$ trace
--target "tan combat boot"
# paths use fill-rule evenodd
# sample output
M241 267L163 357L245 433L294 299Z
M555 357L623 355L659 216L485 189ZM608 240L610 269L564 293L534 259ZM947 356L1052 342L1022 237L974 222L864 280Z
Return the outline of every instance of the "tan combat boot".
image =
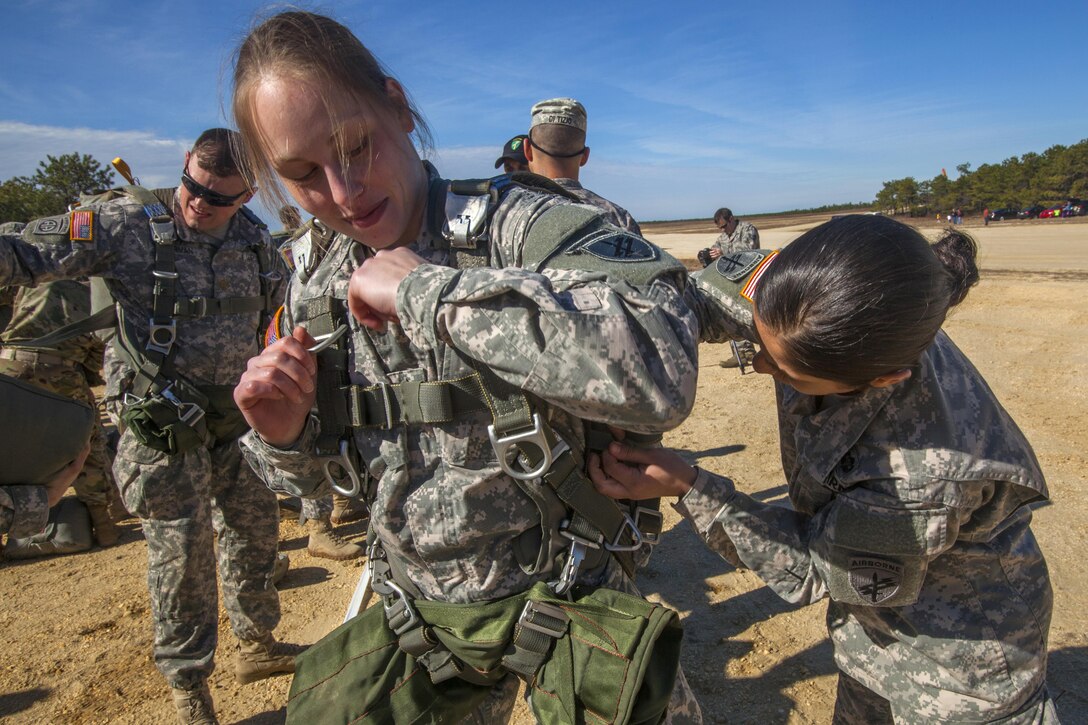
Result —
M107 547L116 543L119 536L119 531L114 522L107 504L103 503L86 504L90 515L94 538L97 544L102 547Z
M363 504L351 498L333 492L333 507L330 517L330 521L333 526L337 526L342 524L367 518L368 514Z
M218 725L208 684L204 683L193 689L172 688L172 693L174 702L181 725Z
M251 640L239 639L241 649L235 661L235 670L236 678L240 684L247 684L277 675L293 673L295 669L295 656L305 650L304 646L286 644L276 641L271 633L265 633L257 639Z
M276 585L285 577L289 570L290 566L290 561L288 555L281 552L277 552L276 558L271 579L271 584Z
M346 541L335 534L329 521L318 519L310 519L305 523L309 534L307 550L311 556L336 560L347 560L361 557L364 553L363 548L356 544Z

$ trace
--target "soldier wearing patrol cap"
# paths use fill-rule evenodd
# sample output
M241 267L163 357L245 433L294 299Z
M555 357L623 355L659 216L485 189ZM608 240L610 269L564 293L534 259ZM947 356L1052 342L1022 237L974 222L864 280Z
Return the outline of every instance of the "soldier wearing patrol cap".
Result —
M512 138L505 144L501 155L495 162L495 169L502 167L505 173L511 173L529 170L524 148L526 135L520 134Z
M580 102L571 98L555 98L538 102L532 107L530 129L525 145L525 154L531 171L553 180L583 203L597 207L605 211L605 218L617 226L640 235L640 227L630 214L622 207L583 187L579 181L580 170L588 161L591 149L586 145L587 119L586 110Z
M834 723L972 722L1022 725L1058 722L1046 685L1047 641L1053 598L1046 563L1031 529L1032 504L1047 500L1047 486L1032 447L976 369L940 328L949 309L961 301L978 278L975 243L966 235L951 231L933 246L913 228L881 216L849 215L814 228L778 252L751 250L728 253L696 275L702 339L716 343L740 337L761 344L753 368L775 378L783 464L792 507L769 504L738 491L731 479L690 466L673 452L613 445L590 465L591 476L602 492L619 497L680 496L677 509L694 524L708 545L735 566L751 569L787 602L808 603L828 598L827 623L840 673Z
M234 665L241 683L292 671L295 649L277 643L271 634L280 617L278 594L271 581L277 564L278 510L275 498L242 459L236 440L248 427L232 401L231 390L247 359L258 351L258 334L283 296L284 272L264 224L243 206L254 191L238 172L235 132L211 128L186 152L179 187L153 190L129 185L92 199L65 215L35 220L18 236L0 235L0 285L34 286L50 280L95 276L103 278L116 306L116 334L106 348L106 402L122 432L113 469L126 508L140 518L147 543L155 662L172 688L181 723L215 721L207 683L217 643L218 604L215 560L218 555L224 605L243 648Z

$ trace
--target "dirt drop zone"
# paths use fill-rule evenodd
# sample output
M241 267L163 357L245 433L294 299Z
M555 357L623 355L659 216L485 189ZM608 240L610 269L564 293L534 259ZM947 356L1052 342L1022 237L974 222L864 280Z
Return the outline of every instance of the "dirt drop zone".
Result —
M968 218L964 227L979 240L982 280L944 326L973 361L1032 442L1048 480L1051 499L1035 507L1033 528L1048 558L1055 598L1047 681L1064 723L1088 723L1088 433L1088 218L990 223ZM0 679L0 719L7 723L170 723L176 721L168 690L152 661L145 544L137 520L124 521L119 545L71 556L0 563L0 636L4 655ZM781 601L750 573L734 570L707 549L666 503L666 534L638 583L647 596L680 611L686 625L682 663L708 723L830 723L836 672L824 624L825 603L796 608ZM705 344L700 348L698 396L691 417L664 439L702 467L734 477L739 488L764 501L786 502L786 488L779 457L771 379L720 367L728 346ZM281 509L281 549L291 557L291 570L280 586L283 617L276 636L290 642L313 643L341 622L363 564L313 559L306 554L306 535L289 509ZM242 686L235 684L229 663L238 647L221 610L218 668L209 681L221 722L268 725L284 722L289 677ZM643 225L646 236L693 266L697 250L717 235L709 220ZM782 246L829 216L748 218L759 227L764 248ZM362 523L341 526L340 533L360 542L366 535ZM918 224L929 237L938 234L942 225L932 219ZM532 723L527 707L519 703L513 722Z

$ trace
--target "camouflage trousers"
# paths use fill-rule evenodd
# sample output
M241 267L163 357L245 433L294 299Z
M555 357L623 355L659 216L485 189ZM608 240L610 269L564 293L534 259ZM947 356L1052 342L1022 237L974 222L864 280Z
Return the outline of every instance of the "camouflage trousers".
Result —
M276 498L244 461L236 440L209 447L201 447L173 457L140 444L128 430L120 440L113 470L126 508L140 518L148 548L148 578L154 633L154 660L172 688L193 688L205 680L214 668L218 618L216 560L217 556L224 604L234 635L242 639L255 639L272 631L280 619L279 596L271 581L278 543L278 509Z
M301 517L303 521L328 519L333 509L333 499L331 495L318 498L305 498L301 499Z
M96 401L82 367L74 362L70 365L33 363L28 361L0 359L0 373L42 387L55 393L86 403L96 410ZM106 436L100 421L96 421L91 440L91 451L81 473L73 484L77 497L87 505L108 505L115 495L110 460L106 446Z
M947 713L934 713L922 714L909 702L903 703L897 716L893 711L893 704L845 673L840 672L833 721L833 725L890 725L894 723L927 722L963 722L946 718ZM984 722L1005 725L1060 725L1054 704L1044 684L1024 706L1012 714L994 719L971 720L971 722Z

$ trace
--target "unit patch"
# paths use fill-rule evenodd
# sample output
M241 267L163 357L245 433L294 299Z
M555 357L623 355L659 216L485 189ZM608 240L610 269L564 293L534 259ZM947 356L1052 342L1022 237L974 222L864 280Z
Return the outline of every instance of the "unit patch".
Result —
M641 237L616 229L606 229L598 232L577 243L567 250L567 254L588 253L605 261L626 263L633 262L644 262L657 260L659 256L658 250Z
M849 580L852 587L862 599L872 604L878 604L890 598L897 593L902 582L903 567L896 563L873 557L851 557L849 567Z
M50 235L67 233L69 226L69 216L55 217L41 219L35 222L31 232L33 234Z
M765 255L758 251L748 250L742 250L727 253L718 258L715 264L716 271L731 282L738 282L743 279L756 268Z
M93 224L94 212L90 210L76 210L70 213L71 219L69 229L69 237L71 241L89 242L93 240Z

